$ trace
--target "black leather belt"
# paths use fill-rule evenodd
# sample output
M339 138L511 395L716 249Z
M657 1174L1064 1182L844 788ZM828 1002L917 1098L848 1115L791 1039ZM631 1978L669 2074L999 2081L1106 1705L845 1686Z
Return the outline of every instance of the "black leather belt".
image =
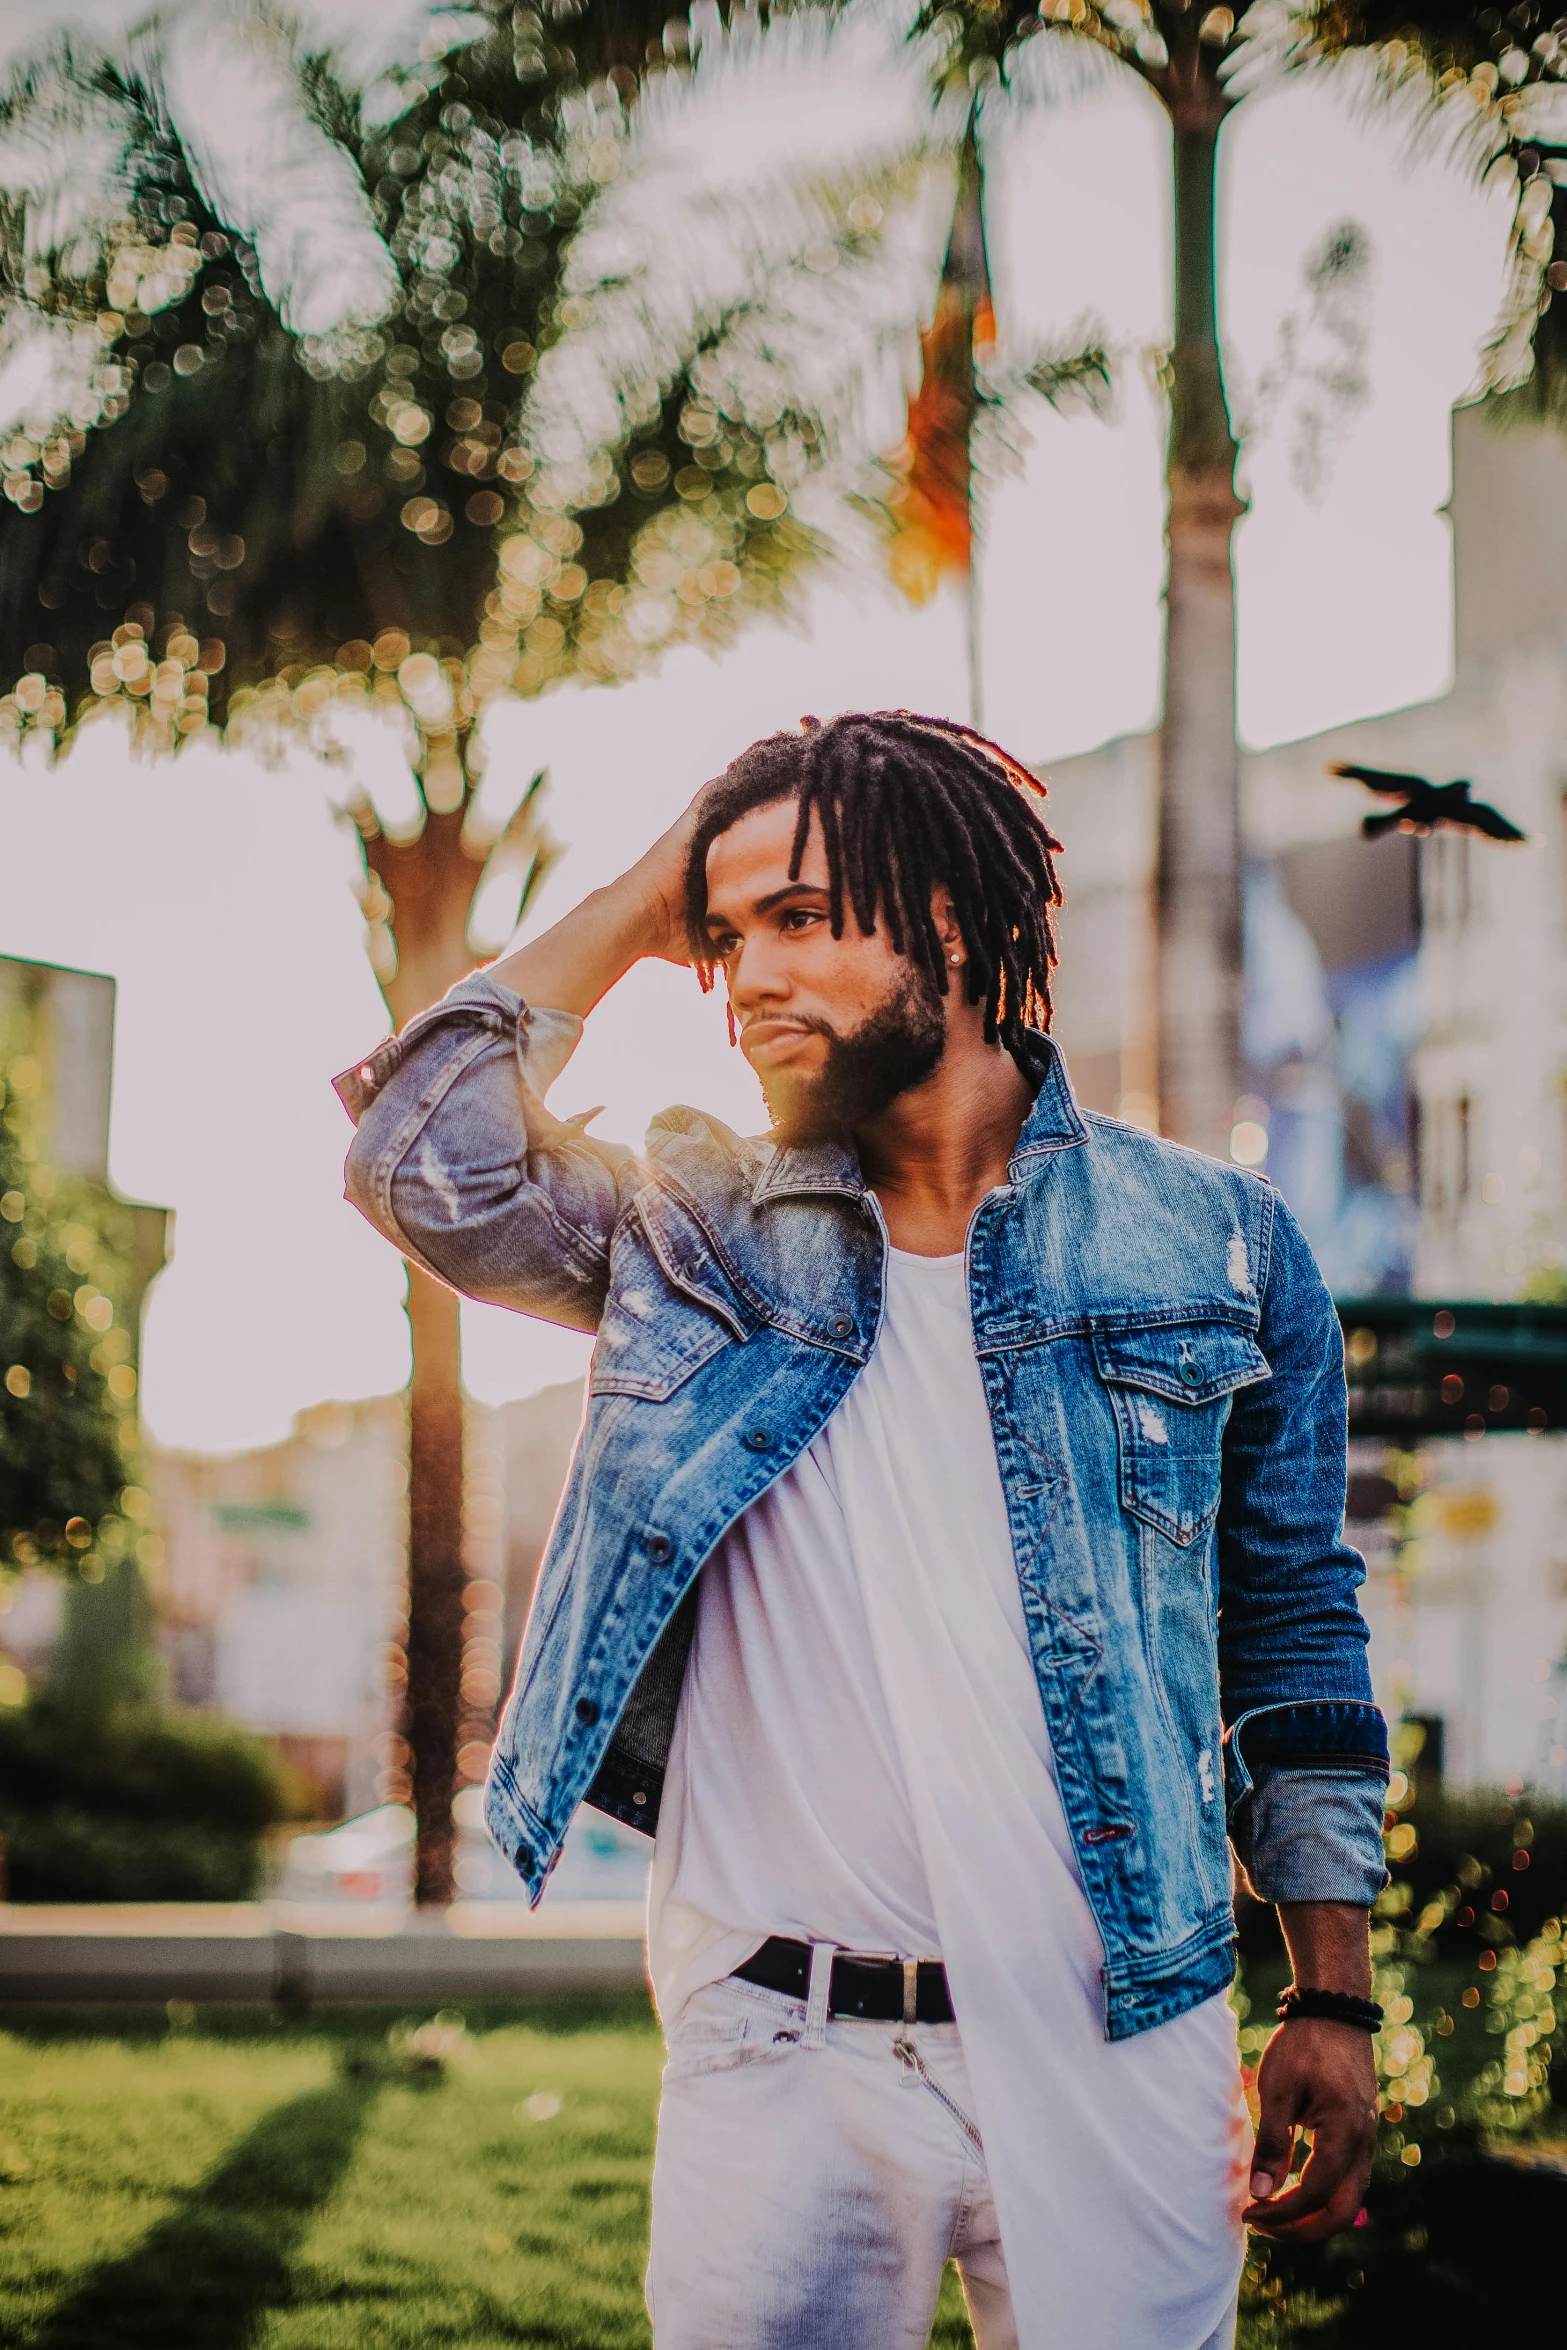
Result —
M896 1959L872 1958L837 1952L832 1960L829 2015L887 2022L901 2021L904 2015L904 1966ZM771 1936L734 1973L739 1979L804 2001L808 1996L812 1946L800 1940ZM943 1964L937 1960L918 1963L915 2020L922 2023L951 2023L955 2018Z

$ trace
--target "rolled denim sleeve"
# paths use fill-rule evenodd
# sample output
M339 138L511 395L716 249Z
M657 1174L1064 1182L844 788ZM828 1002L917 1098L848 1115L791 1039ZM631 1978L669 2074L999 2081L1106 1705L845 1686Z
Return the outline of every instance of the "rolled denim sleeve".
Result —
M1386 1783L1378 1772L1343 1773L1267 1767L1232 1821L1232 1841L1254 1895L1270 1904L1329 1900L1370 1907L1387 1881L1382 1840Z
M1327 1900L1368 1905L1387 1881L1381 1834L1388 1761L1387 1725L1373 1699L1366 1653L1368 1632L1357 1598L1365 1564L1343 1539L1348 1413L1341 1335L1333 1305L1299 1228L1278 1195L1270 1193L1270 1234L1261 1290L1259 1341L1273 1375L1238 1397L1227 1433L1218 1539L1220 1676L1232 1842L1255 1891L1267 1901Z
M558 1120L545 1106L542 1094L569 1058L583 1027L577 1016L531 1006L481 971L462 982L334 1084L357 1126L345 1167L346 1197L400 1250L461 1293L585 1331L596 1330L604 1304L611 1238L636 1161L629 1149L588 1138L580 1120Z

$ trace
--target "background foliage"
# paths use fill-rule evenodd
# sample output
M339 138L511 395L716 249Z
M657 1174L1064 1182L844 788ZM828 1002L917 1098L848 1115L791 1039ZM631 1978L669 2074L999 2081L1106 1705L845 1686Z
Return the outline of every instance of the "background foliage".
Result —
M767 603L805 544L768 472L767 447L788 420L721 420L688 379L650 387L618 467L545 490L520 432L529 373L571 315L560 285L561 252L594 189L616 176L637 71L665 56L662 9L596 5L583 16L485 1L480 39L401 75L373 121L322 60L309 77L312 105L356 165L397 270L391 309L374 324L295 336L264 287L255 247L210 209L191 158L149 100L134 163L130 208L82 276L65 253L22 273L11 241L12 287L49 316L99 338L89 406L39 436L15 432L5 450L4 490L15 511L0 541L0 647L22 686L0 710L16 730L58 733L79 714L114 703L142 736L171 743L235 716L317 719L329 695L381 704L418 734L436 805L457 805L462 785L440 779L478 705L502 687L526 693L569 673L612 678L638 669L657 644L722 635L747 603Z
M126 1270L133 1242L130 1218L103 1187L61 1176L41 1155L37 1112L42 1076L27 1017L19 1009L0 1016L0 1574L43 1561L96 1578L135 1540L135 1519L121 1506L131 1471L135 1423L134 1336L125 1324Z
M0 1835L5 1847L8 1896L19 1901L236 1901L260 1891L265 1829L287 1815L289 1791L277 1760L261 1739L217 1717L136 1707L86 1717L56 1693L0 1714Z
M63 1618L43 1686L29 1693L12 1667L0 1692L0 1849L6 1894L17 1900L240 1899L259 1889L264 1830L287 1812L285 1777L262 1741L215 1716L165 1711L146 1564L159 1557L149 1494L134 1481L137 1460L132 1214L105 1186L60 1175L42 1156L40 1106L46 1085L26 1012L0 1011L0 1579L52 1568L65 1579Z

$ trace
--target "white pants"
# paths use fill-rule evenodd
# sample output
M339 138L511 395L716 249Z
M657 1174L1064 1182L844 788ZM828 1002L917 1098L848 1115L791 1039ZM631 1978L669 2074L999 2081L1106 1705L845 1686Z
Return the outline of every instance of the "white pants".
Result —
M894 2052L904 2026L837 2019L813 2024L804 2003L731 1979L695 1993L669 2035L653 2182L647 2297L657 2350L926 2350L944 2266L950 2258L959 2267L979 2350L1017 2350L1018 2339L992 2196L957 2025L915 2025L909 2035L921 2061L918 2072ZM1146 2340L1064 2341L1060 2350L1169 2350L1150 2335ZM1117 2213L1097 2214L1104 2259L1117 2259ZM1202 2350L1227 2350L1234 2319L1215 2332Z

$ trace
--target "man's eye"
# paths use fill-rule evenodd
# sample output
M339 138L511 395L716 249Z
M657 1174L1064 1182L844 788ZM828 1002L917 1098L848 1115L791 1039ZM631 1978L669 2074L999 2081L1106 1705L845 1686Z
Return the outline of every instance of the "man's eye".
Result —
M809 926L819 920L820 916L815 910L806 908L794 908L786 911L782 919L782 926L787 929L800 929Z

